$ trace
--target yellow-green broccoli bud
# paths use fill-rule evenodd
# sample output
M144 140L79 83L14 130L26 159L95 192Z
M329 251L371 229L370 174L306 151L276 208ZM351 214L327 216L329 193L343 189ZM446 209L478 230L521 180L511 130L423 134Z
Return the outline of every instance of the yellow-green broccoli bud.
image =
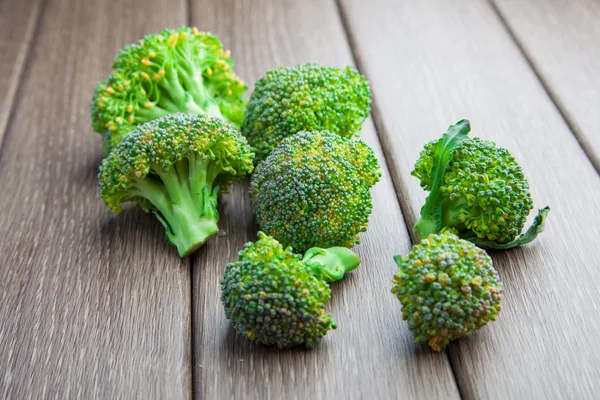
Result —
M528 183L520 167L514 158L506 149L497 147L495 143L477 138L469 138L470 125L468 120L462 120L450 127L441 139L428 143L422 151L411 174L420 179L422 187L430 192L415 228L420 237L424 238L445 228L453 228L461 238L466 239L484 248L503 249L514 247L531 242L543 231L545 219L550 209L546 207L540 210L532 225L525 233L521 234L528 215L533 206Z
M345 273L357 267L360 261L356 255L347 248L321 249L312 249L303 257L293 253L290 247L285 248L275 239L259 231L259 240L254 243L247 243L239 253L238 262L228 264L221 282L222 293L221 298L227 317L237 332L253 342L287 348L303 344L309 347L314 347L328 331L337 327L331 315L324 312L324 304L331 299L331 290L326 281L341 279Z
M357 136L364 121L370 112L371 93L367 80L355 69L349 66L345 68L327 67L312 63L307 63L291 67L280 67L267 72L266 76L257 81L246 110L242 131L256 151L256 162L262 161L284 138L301 131L320 131L327 130L346 138Z
M397 256L393 257L400 268L393 278L392 292L401 302L403 319L407 321L417 343L427 343L434 351L441 351L452 340L471 334L496 318L501 309L502 285L490 258L485 251L451 233L433 234L414 246L406 257Z
M169 241L178 248L180 256L186 256L193 252L218 230L217 224L219 217L217 206L218 195L226 190L233 180L242 178L253 171L253 152L246 140L236 129L218 119L204 115L192 115L176 113L140 125L127 135L119 145L103 160L98 177L101 197L111 210L120 213L122 203L132 200L148 212L152 212L164 226Z
M358 233L366 230L372 207L370 188L380 180L379 164L372 149L360 140L348 140L329 132L301 132L287 138L257 167L250 184L250 200L259 225L264 232L276 238L285 246L292 246L295 251L303 252L312 247L328 247L339 246L350 247L359 242Z
M224 51L218 37L208 33L200 32L195 28L182 27L175 30L166 29L160 33L147 35L136 44L128 45L120 51L113 64L114 71L108 78L97 85L91 107L93 129L103 135L105 155L122 140L122 137L138 125L171 113L181 112L194 114L205 113L224 120L238 127L242 124L245 102L243 95L248 86L233 73L234 63L228 51Z

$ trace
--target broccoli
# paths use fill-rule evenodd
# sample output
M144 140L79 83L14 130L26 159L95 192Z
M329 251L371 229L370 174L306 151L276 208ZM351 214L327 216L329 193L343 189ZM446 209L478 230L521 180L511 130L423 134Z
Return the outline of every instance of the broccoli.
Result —
M441 139L428 143L421 152L411 175L420 179L421 187L430 192L424 205L421 210L420 218L415 226L415 232L422 239L433 233L438 233L444 228L451 228L462 238L470 241L481 247L489 249L506 249L532 242L542 230L550 207L540 209L532 225L523 235L521 233L533 204L529 191L529 185L519 165L507 150L497 147L495 143L477 138L469 138L470 124L468 120L462 120L450 127Z
M219 193L224 192L234 179L239 179L253 171L253 153L245 138L234 128L218 119L203 114L195 115L174 113L140 125L127 135L119 145L102 162L98 178L102 199L112 211L120 212L122 202L134 201L147 212L152 212L165 227L168 240L177 247L181 257L188 255L197 249L212 235L218 231L218 220L217 201Z
M471 334L496 318L501 309L502 285L490 258L485 251L447 231L440 234L433 234L414 246L406 257L397 256L393 257L400 268L393 278L392 293L396 295L402 305L402 316L408 323L417 343L427 343L434 351L441 351L452 340Z
M104 135L104 156L123 139L121 138L138 125L171 113L181 112L194 114L205 113L229 122L237 127L241 125L245 103L243 95L247 88L246 84L236 76L232 70L234 64L228 51L224 51L218 37L208 33L200 32L195 28L182 27L176 30L166 29L160 33L147 35L136 44L129 45L120 51L113 64L114 71L108 78L97 85L92 102L91 109L93 130Z
M320 249L310 249L302 260L300 255L293 253L290 247L285 248L275 239L259 231L259 240L255 243L247 243L239 253L238 262L228 264L221 282L222 293L221 298L226 315L237 332L253 342L287 348L303 344L312 348L329 330L337 327L331 315L324 313L324 304L331 299L331 290L326 281L340 280L345 273L357 267L360 261L354 253L346 248Z
M345 68L325 67L310 62L293 67L280 67L267 72L266 76L257 81L247 107L241 131L255 149L256 154L255 163L261 161L286 137L301 131L320 131L327 130L346 138L357 136L362 124L370 112L371 92L368 84L364 77L353 68L349 66Z
M379 164L373 150L361 140L347 140L333 133L323 132L301 132L287 138L262 162L257 167L251 179L249 192L252 206L259 225L264 232L276 238L285 246L292 246L295 251L303 252L312 247L352 246L359 242L358 233L365 231L372 208L370 188L380 180Z

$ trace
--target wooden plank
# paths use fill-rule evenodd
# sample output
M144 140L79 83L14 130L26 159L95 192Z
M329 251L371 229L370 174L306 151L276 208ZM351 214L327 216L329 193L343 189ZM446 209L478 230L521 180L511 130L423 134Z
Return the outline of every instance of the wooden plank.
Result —
M600 125L600 64L600 3L596 0L494 0L494 4L541 79L597 169L600 173L600 135L597 130Z
M184 3L140 0L86 2L77 0L47 0L37 37L0 160L0 238L0 398L187 398L191 396L190 309L191 286L188 260L181 260L165 239L164 230L154 218L131 208L119 216L112 214L99 198L96 179L101 149L101 140L90 128L89 105L95 84L109 73L112 60L120 47L167 25L174 27L185 22Z
M362 235L362 242L356 249L364 263L358 270L333 286L333 300L327 307L339 324L338 329L327 334L323 343L313 350L295 349L284 351L252 344L236 334L226 319L220 300L220 280L226 263L237 259L237 253L244 243L256 239L256 230L247 195L247 185L237 185L231 194L223 200L221 210L221 227L224 233L207 244L194 260L193 283L195 324L194 347L195 354L194 381L195 394L200 398L283 398L306 399L331 398L459 398L446 355L432 353L414 345L410 335L401 322L399 302L390 293L391 279L396 269L391 255L408 251L410 243L404 222L371 120L365 122L363 138L376 149L383 166L383 178L374 190L374 210L368 232ZM353 63L334 2L330 1L307 0L302 2L269 0L219 1L198 0L193 2L192 20L199 28L219 34L237 62L237 72L251 83L273 67L311 61L340 66Z
M449 354L463 397L477 399L536 398L595 398L600 388L597 371L600 366L600 355L593 351L600 333L600 325L593 316L598 314L597 283L600 279L596 247L600 236L597 222L600 218L600 179L488 2L467 0L450 3L440 0L405 2L342 0L342 9L359 57L359 64L371 80L376 102L376 121L388 160L392 157L391 172L407 219L413 224L425 196L416 179L409 174L423 144L440 136L450 124L462 118L470 118L476 135L493 140L510 150L522 165L532 187L536 206L552 205L552 210L545 231L535 243L527 247L491 254L505 285L503 310L498 320L471 337L450 345Z
M2 94L0 98L0 149L16 93L25 64L25 60L30 48L39 15L42 0L35 0L27 2L20 0L5 0L0 3L0 94Z

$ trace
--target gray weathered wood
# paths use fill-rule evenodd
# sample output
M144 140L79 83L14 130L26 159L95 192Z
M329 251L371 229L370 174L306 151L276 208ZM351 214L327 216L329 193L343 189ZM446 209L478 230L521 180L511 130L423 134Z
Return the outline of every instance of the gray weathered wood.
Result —
M565 116L598 171L600 171L600 135L598 131L600 120L600 1L593 0L493 0L497 8L546 86L560 110Z
M256 231L247 196L247 185L236 185L232 193L224 198L221 209L221 225L224 235L214 238L194 258L193 280L195 329L194 349L195 353L194 382L195 394L200 398L292 398L305 399L328 398L458 398L458 392L445 354L435 354L413 343L409 331L401 320L400 305L390 293L391 279L396 269L391 255L406 252L410 243L404 220L400 211L371 120L367 120L362 137L376 149L383 164L383 178L374 191L374 210L368 232L362 234L362 243L356 248L363 262L359 269L340 282L333 284L333 300L327 307L339 324L338 329L329 333L322 344L313 350L295 349L284 351L252 344L235 333L226 319L220 300L220 280L226 263L236 260L238 251L245 242L256 239ZM352 60L335 5L332 1L232 1L193 1L191 21L201 29L219 33L226 47L230 46L240 74L251 82L273 67L311 61L340 66L351 64Z
M2 141L20 79L24 68L25 62L34 34L41 4L41 0L35 0L27 2L20 0L5 0L0 3L0 150L2 146Z
M109 73L112 60L120 47L167 25L174 27L185 22L184 2L146 0L107 1L47 0L39 30L0 159L0 398L187 398L191 396L190 307L191 289L188 260L180 260L174 248L167 244L163 229L154 218L130 207L119 216L112 214L99 198L96 179L101 149L100 138L90 128L89 105L95 84Z
M462 396L475 399L540 398L596 398L600 387L598 376L600 356L595 350L600 331L596 316L600 307L596 285L600 278L597 247L600 238L598 223L600 216L600 179L591 164L489 3L482 1L447 2L442 0L407 2L341 0L360 65L372 82L376 104L375 118L405 215L413 223L425 197L416 179L409 174L423 144L440 136L450 123L470 117L475 135L494 140L511 151L523 167L532 187L533 196L537 206L551 205L552 209L545 231L535 243L524 248L491 254L505 284L503 310L498 320L471 337L452 343L448 349Z

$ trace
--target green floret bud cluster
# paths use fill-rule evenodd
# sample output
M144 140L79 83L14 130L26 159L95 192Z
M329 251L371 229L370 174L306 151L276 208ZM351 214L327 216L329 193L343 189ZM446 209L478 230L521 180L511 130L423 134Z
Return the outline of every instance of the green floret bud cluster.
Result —
M346 138L357 136L364 121L370 112L371 94L368 82L357 70L350 66L343 68L325 67L311 62L293 67L280 67L267 72L266 76L257 81L246 110L242 131L256 151L256 162L263 160L284 138L301 131L321 131L326 130Z
M303 344L309 347L314 347L330 329L335 329L336 325L332 316L324 312L324 304L331 299L331 290L325 281L313 275L310 267L301 260L301 256L294 254L290 248L284 248L277 240L260 232L258 242L246 244L239 254L238 262L228 264L221 282L222 294L221 298L227 317L236 331L252 342L287 348Z
M312 247L330 247L337 246L350 247L359 242L358 234L365 231L372 208L370 188L379 181L381 175L377 159L372 149L360 140L347 140L333 133L324 132L302 132L287 138L257 167L250 184L251 203L259 225L264 232L276 238L285 246L292 246L295 251L303 252Z
M464 142L454 152L445 174L443 184L440 189L446 201L453 202L454 215L449 216L457 219L459 224L473 231L478 237L501 242L509 242L516 238L521 232L526 222L527 216L533 207L528 183L520 167L514 158L506 149L497 147L495 143L475 137ZM412 174L425 176L421 164L431 164L431 153L427 151L420 154L423 159Z
M243 95L248 86L233 73L234 64L228 51L224 51L222 45L217 36L199 31L195 28L183 27L175 30L166 29L160 33L147 35L136 44L128 45L120 51L113 64L114 71L108 78L97 85L91 107L93 129L103 135L105 155L121 141L122 137L138 125L171 113L182 112L195 114L204 113L224 120L236 126L241 126L245 104Z
M431 235L413 247L406 257L395 256L399 269L393 279L393 292L402 304L402 316L408 323L417 343L427 343L434 351L441 351L453 340L471 334L496 318L501 309L502 285L489 257L485 251L451 233Z
M427 143L421 153L411 174L420 180L422 188L431 192L421 211L421 217L415 226L421 238L433 233L439 232L444 228L454 228L461 237L487 248L507 248L531 242L543 228L543 222L550 208L541 210L532 227L526 234L520 235L533 205L528 182L516 160L506 149L497 147L495 143L475 137L467 137L471 127L468 121L464 120L451 127L441 139Z
M168 115L141 125L135 129L103 160L98 177L102 199L112 211L119 212L123 203L132 201L155 214L165 227L169 240L178 247L181 256L187 255L201 245L211 235L218 231L217 223L218 219L217 202L218 195L226 190L234 179L239 179L253 171L253 152L246 140L236 129L218 119L204 115L193 115L177 113Z

